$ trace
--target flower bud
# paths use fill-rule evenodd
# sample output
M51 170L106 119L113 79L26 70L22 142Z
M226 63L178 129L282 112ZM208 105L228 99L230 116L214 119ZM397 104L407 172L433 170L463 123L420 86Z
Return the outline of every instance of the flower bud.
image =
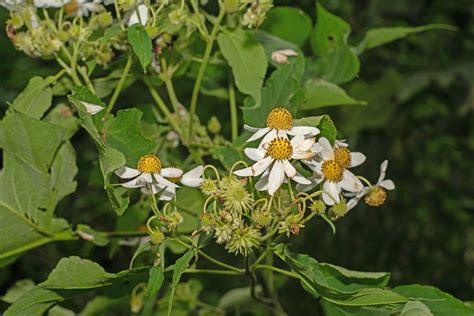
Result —
M149 233L151 242L156 245L158 245L162 243L165 237L164 233L159 229L157 229L150 232Z
M345 216L348 210L345 200L342 201L337 203L332 206L329 210L329 215L332 220L335 220L344 216Z
M63 30L62 30L58 32L58 38L63 42L67 42L70 38L70 36L68 32Z
M212 116L208 122L207 127L210 132L214 134L218 134L219 133L221 129L221 125L217 117L213 116Z
M8 23L10 25L15 29L20 29L24 24L23 17L22 19L21 15L16 14L12 13L12 15Z
M98 22L100 27L104 28L109 26L112 24L113 20L112 16L110 12L104 12L99 15L98 14L97 20Z
M185 20L187 15L185 14L187 13L182 10L177 9L170 12L168 16L172 24L178 25L184 23Z
M310 209L313 213L314 212L319 215L324 213L326 209L326 207L325 203L321 200L316 200L315 202L311 204Z

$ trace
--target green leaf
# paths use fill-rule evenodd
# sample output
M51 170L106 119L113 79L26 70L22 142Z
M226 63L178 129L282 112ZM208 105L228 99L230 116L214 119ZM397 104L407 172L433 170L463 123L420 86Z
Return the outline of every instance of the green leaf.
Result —
M302 109L306 110L310 109L314 109L327 106L344 105L365 105L367 102L356 100L349 96L343 89L336 85L327 81L319 79L311 79L306 82L304 87L307 99L306 103L302 105Z
M69 141L63 144L58 151L56 156L51 166L50 190L52 194L51 195L54 200L55 205L64 197L76 191L77 183L74 179L78 171L76 163L76 154L74 148Z
M77 227L76 231L82 239L89 241L93 243L98 246L103 247L109 244L109 239L108 239L106 234L102 232L97 231L93 229L88 225L79 224Z
M322 56L311 64L310 65L310 74L314 77L322 79L337 84L345 83L353 79L358 73L360 69L360 63L358 58L352 48L350 48L346 43L339 43L341 44L336 44L331 48L330 52Z
M105 144L121 152L125 156L127 165L134 167L138 162L141 156L152 152L155 146L155 143L144 137L141 131L141 118L143 114L139 109L131 109L121 110L117 112L116 117L111 117L106 127L106 131Z
M244 104L243 111L243 117L244 123L255 127L259 127L265 124L268 113L275 107L285 107L294 114L299 109L296 105L292 107L290 106L290 102L293 96L296 92L299 86L297 81L293 75L293 67L290 65L283 65L283 66L274 71L268 80L266 81L265 86L262 90L262 101L260 106L252 99L248 98Z
M401 312L400 316L433 316L433 315L430 310L426 305L419 301L411 301L406 303Z
M426 305L433 314L438 316L458 315L456 316L470 315L474 315L474 309L472 309L459 300L435 287L423 285L405 285L396 287L392 290L395 292L415 300L421 301L422 303Z
M155 296L158 292L161 287L164 280L164 276L163 269L161 266L154 266L150 269L149 276L147 290L147 296Z
M109 40L122 32L122 28L121 25L115 24L117 25L113 25L106 29L103 36L101 37L100 42L104 44L108 42Z
M28 279L21 279L23 280L19 280L10 288L9 288L5 295L0 299L5 302L11 304L14 302L26 292L30 290L35 287L35 283L32 280Z
M16 98L11 105L11 109L13 109L17 111L27 115L33 118L40 119L43 115L49 108L51 106L52 98L52 91L47 81L40 77L32 77L27 86Z
M324 137L328 139L333 144L335 140L337 135L337 130L331 118L327 115L322 115L320 116L315 116L307 117L300 119L294 119L292 123L296 126L307 126L318 127L320 131L319 137Z
M152 57L152 45L151 40L148 34L144 28L142 24L134 24L133 26L129 27L127 35L128 41L132 47L135 54L138 58L142 66L144 71L147 66L151 63Z
M298 8L288 7L275 7L268 12L265 20L261 27L261 29L290 42L291 42L300 47L302 47L309 37L312 29L312 22L310 17L305 12Z
M236 85L240 92L252 96L258 106L261 100L261 89L267 68L268 63L265 51L259 42L248 32L241 29L230 30L226 28L219 35L217 40L222 53L232 69Z
M351 28L349 24L337 16L331 13L318 3L316 8L317 12L317 21L313 32L311 35L311 48L316 55L323 56L329 54L336 43L345 43L351 31Z
M405 37L411 34L432 30L447 30L454 31L458 29L454 26L443 24L430 24L425 26L409 27L400 26L394 27L385 27L372 29L367 32L364 38L359 45L357 49L359 53L363 52L366 49L371 49L388 43Z
M177 260L174 266L172 281L171 286L171 290L168 302L168 310L167 315L170 316L171 314L174 296L176 288L180 280L183 273L189 264L190 261L194 255L193 251L191 249L187 252L181 257Z

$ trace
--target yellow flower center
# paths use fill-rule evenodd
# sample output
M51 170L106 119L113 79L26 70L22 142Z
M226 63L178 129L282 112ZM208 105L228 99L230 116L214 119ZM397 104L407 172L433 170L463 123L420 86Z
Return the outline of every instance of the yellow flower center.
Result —
M293 118L291 113L286 109L281 107L277 107L270 112L267 117L267 127L271 128L280 129L288 129L292 128L292 124Z
M281 138L277 137L271 141L269 146L267 150L267 155L268 155L277 160L282 160L289 159L291 156L293 152L293 148L290 141L289 140L285 138Z
M158 157L152 154L148 154L141 157L137 165L137 169L142 172L149 173L159 173L161 170L161 162Z
M64 5L64 11L68 14L72 14L76 12L78 8L78 4L77 0L73 0L68 3Z
M386 190L379 186L376 186L372 188L372 189L366 196L364 200L366 204L370 205L371 206L377 207L383 204L387 198L387 194Z
M323 162L322 167L322 172L324 176L328 181L337 182L341 181L342 179L344 168L341 167L339 163L335 160L327 160Z
M344 169L350 166L351 160L350 150L346 148L342 147L343 148L336 148L334 152L334 160L338 163L340 167Z

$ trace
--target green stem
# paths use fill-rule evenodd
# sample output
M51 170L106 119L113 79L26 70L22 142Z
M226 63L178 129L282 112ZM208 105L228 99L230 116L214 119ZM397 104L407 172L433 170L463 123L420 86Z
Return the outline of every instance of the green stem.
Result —
M131 67L132 63L133 60L132 55L130 55L125 66L122 74L118 84L106 109L106 112L104 116L104 120L106 119L111 112L125 83L127 77Z
M163 113L166 119L173 129L182 137L183 135L178 123L177 122L171 113L168 109L165 103L161 97L151 84L150 84L146 82L145 83L148 87L149 91L151 95L158 107Z
M231 133L232 141L235 141L238 135L238 122L237 109L234 84L232 76L230 74L229 85L229 104L230 108L231 124Z
M242 275L242 273L236 271L226 270L205 269L187 269L183 272L186 273L193 273L212 274L233 275Z
M87 86L89 90L91 90L94 94L96 93L93 85L90 79L88 73L87 75L87 71L85 67L77 67L78 70L81 75L86 83Z
M215 24L212 30L204 52L203 60L200 66L193 90L192 95L190 109L190 118L189 127L188 142L190 142L193 134L193 130L194 116L196 112L198 97L202 80L207 66L216 36L223 18L225 14L225 10L221 8Z
M163 68L165 85L167 90L168 95L170 99L173 109L177 114L178 111L178 104L179 104L174 87L172 80L172 73L169 69L167 65L166 59L163 57L161 57L161 64Z
M258 265L256 266L255 266L254 270L263 269L265 269L272 270L281 274L289 276L295 278L300 279L299 275L293 272L278 268L273 266L267 265Z

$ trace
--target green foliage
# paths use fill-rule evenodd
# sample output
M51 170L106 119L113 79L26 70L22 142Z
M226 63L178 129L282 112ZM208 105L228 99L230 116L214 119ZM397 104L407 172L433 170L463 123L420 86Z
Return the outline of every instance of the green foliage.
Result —
M127 34L128 40L135 54L139 60L142 66L145 72L146 67L151 63L152 55L152 47L151 40L143 26L140 24L135 24L129 28Z
M276 7L269 11L265 21L262 26L261 29L269 33L294 44L300 47L302 47L309 38L312 28L311 18L301 9L289 7Z

